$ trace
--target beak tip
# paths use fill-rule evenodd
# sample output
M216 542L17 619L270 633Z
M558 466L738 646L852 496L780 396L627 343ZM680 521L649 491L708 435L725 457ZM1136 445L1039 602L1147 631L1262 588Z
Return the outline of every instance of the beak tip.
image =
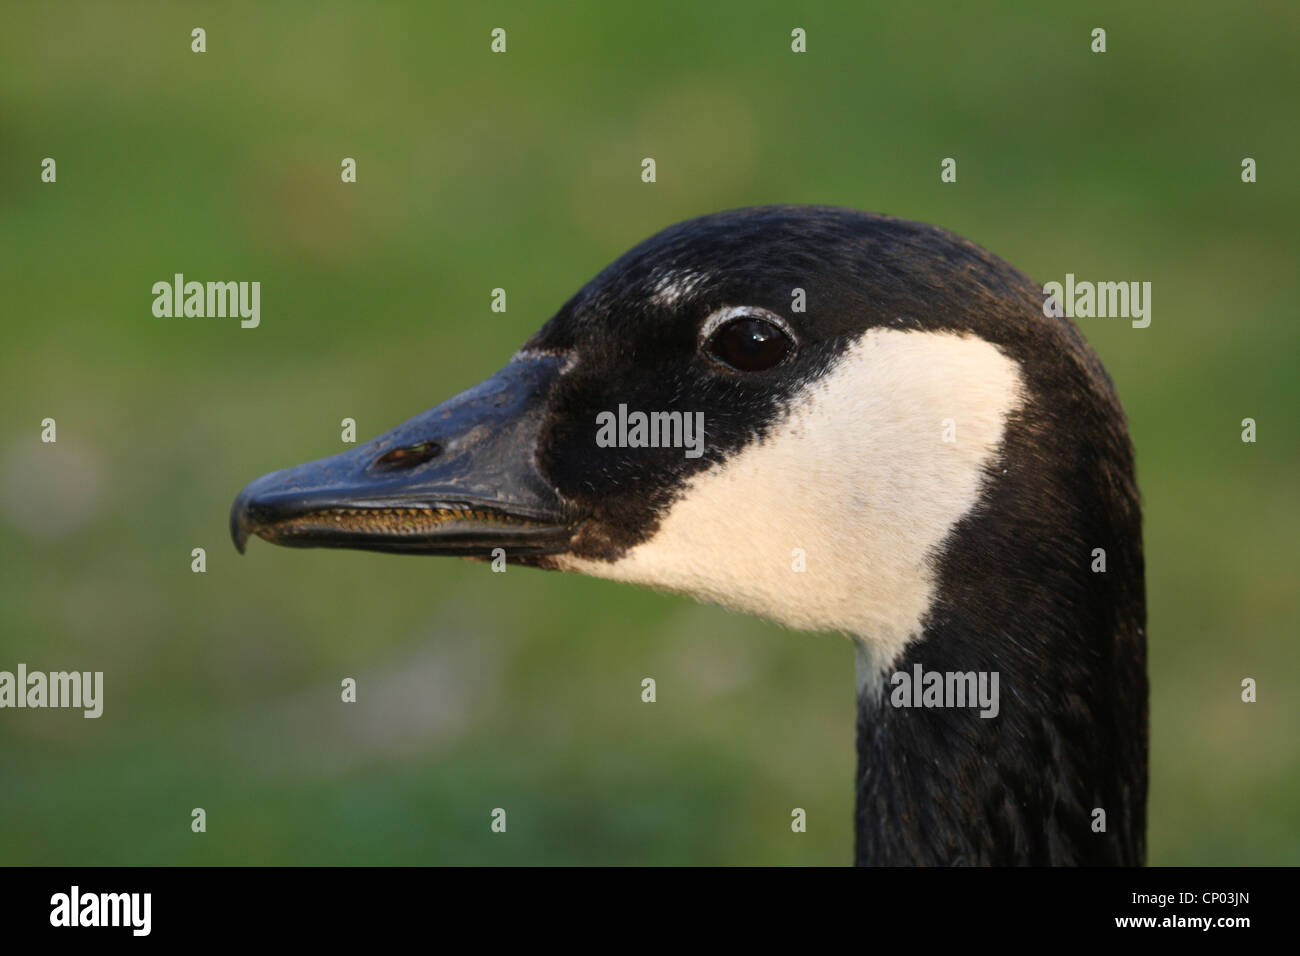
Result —
M246 492L241 492L232 506L230 517L230 530L232 541L238 553L245 554L249 531L247 517L247 499Z

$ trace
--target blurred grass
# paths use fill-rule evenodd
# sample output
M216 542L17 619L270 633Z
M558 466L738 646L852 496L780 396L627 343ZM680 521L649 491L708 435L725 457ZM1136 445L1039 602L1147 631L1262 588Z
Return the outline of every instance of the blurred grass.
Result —
M1152 280L1152 327L1096 319L1083 325L1114 376L1131 418L1146 506L1152 700L1151 863L1294 863L1300 856L1296 617L1297 334L1296 5L1056 8L934 5L545 5L111 4L10 4L0 36L0 272L6 296L0 364L0 667L105 670L105 716L22 711L0 713L0 863L846 863L851 857L853 669L847 640L795 633L678 599L569 576L377 555L229 548L225 524L232 495L256 474L338 450L338 420L353 416L364 439L482 378L608 260L662 226L710 210L770 202L827 202L934 222L968 236L1035 276ZM172 275L262 281L262 328L249 333L230 320L155 320L150 285ZM338 682L359 677L359 703L341 716ZM493 807L508 809L508 836L488 834ZM1241 677L1259 680L1259 704L1239 703ZM508 29L508 54L487 53L493 26ZM658 678L659 704L639 702L641 677ZM1088 53L1091 27L1107 28L1109 53ZM341 157L358 159L358 184L339 184ZM808 834L789 833L791 807L809 810ZM942 157L958 158L958 184L938 182ZM58 419L58 445L39 444L39 422ZM1239 182L1240 159L1258 159L1259 183ZM808 54L788 52L794 25L808 30ZM58 184L39 183L42 157L58 160ZM489 312L489 290L507 288L509 312ZM1259 444L1241 444L1239 421L1259 421ZM208 549L208 574L188 570L194 546ZM208 53L189 52L192 27L206 27ZM188 830L194 806L208 810L207 835ZM638 180L645 155L659 164L654 187Z

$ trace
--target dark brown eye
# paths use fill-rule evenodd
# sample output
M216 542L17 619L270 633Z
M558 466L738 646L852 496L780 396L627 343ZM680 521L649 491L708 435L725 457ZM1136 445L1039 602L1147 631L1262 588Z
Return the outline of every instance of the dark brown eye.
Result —
M705 345L706 352L717 361L740 371L752 372L769 369L781 362L792 349L794 343L784 330L775 324L759 318L747 316L728 321L713 332Z

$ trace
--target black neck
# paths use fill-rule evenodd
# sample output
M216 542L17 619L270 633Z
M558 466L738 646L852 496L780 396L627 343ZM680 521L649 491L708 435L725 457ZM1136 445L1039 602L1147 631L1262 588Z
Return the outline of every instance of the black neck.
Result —
M1144 861L1146 774L1145 685L1127 688L1081 660L1055 662L1072 675L1068 680L1042 679L1032 634L1003 635L1030 649L1003 654L977 652L982 635L960 631L955 625L916 643L896 669L911 675L917 663L927 672L998 671L998 715L981 718L979 708L897 708L891 701L893 687L860 696L858 722L857 865L1141 865ZM1105 832L1096 832L1095 808L1105 810Z
M926 620L924 634L860 696L858 721L857 864L1010 864L1141 865L1145 858L1145 817L1147 782L1147 695L1144 592L1140 521L1126 440L1114 440L1107 452L1116 469L1062 449L1055 460L1066 462L1055 474L1002 472L977 513L960 522L939 565L939 598ZM982 719L977 708L896 708L891 702L891 674L912 672L917 663L927 672L999 672L999 713ZM1033 461L1030 430L1018 427L1009 434L1007 462ZM1106 549L1106 571L1093 571L1093 548ZM1105 811L1102 833L1096 810Z

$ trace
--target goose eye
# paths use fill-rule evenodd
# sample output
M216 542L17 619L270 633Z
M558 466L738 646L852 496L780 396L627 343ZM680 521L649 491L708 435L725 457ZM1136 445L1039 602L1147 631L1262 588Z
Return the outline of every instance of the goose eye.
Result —
M783 329L772 323L756 317L743 317L728 322L718 328L706 342L705 349L712 358L737 370L749 372L767 370L783 360L793 347L793 342Z

